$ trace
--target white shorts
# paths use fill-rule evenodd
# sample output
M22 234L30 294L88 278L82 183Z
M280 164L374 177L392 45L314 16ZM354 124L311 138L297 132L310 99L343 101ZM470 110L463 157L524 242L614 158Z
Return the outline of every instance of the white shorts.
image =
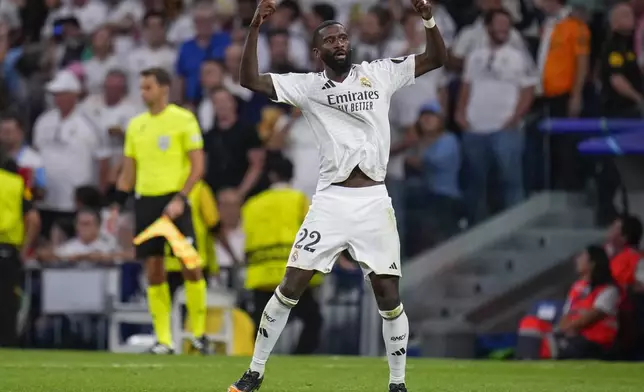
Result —
M315 270L328 274L342 251L347 250L353 259L359 263L366 277L372 272L378 275L390 275L401 276L400 255L400 245L394 212L390 198L384 185L360 188L352 188L337 186L331 186L316 193L313 197L311 206L292 247L287 266L308 270Z

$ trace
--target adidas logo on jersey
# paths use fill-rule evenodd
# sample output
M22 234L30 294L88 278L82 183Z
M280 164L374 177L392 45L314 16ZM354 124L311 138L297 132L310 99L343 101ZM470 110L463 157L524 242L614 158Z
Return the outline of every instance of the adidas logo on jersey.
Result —
M398 268L396 264L394 263L391 264L393 265L390 265L389 269L394 270L398 270Z
M322 90L324 90L336 87L334 82L333 82L330 80L328 80L326 84L322 87Z

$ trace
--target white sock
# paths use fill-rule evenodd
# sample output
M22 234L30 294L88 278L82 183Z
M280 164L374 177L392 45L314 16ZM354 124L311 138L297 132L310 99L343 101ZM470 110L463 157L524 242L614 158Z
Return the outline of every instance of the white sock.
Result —
M274 294L265 307L263 312L263 316L259 326L255 344L253 357L250 366L250 370L259 373L261 378L264 373L266 363L279 337L287 323L291 309L297 305L298 301L285 297L280 291L278 287Z
M390 371L389 383L398 384L405 383L405 374L407 347L409 336L409 328L408 319L403 309L403 305L401 303L398 307L390 311L379 311L383 319L383 334L388 360Z

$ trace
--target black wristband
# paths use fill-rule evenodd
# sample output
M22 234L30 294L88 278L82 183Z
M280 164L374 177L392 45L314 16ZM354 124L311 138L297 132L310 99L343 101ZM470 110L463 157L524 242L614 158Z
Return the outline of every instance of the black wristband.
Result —
M114 193L113 196L113 203L117 205L118 205L119 208L123 208L128 199L129 195L127 192L123 191L117 189Z

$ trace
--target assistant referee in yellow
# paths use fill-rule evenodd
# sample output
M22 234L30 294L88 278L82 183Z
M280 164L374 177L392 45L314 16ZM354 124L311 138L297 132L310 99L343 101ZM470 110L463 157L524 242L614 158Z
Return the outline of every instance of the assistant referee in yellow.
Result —
M168 216L187 239L194 241L194 232L188 196L194 187L202 178L204 170L203 140L197 120L190 111L169 103L171 76L162 68L153 68L142 71L140 84L141 96L149 111L132 119L126 131L123 167L117 182L117 191L115 195L115 208L123 207L133 186L135 193L135 228L137 235L163 215ZM136 248L137 259L144 261L148 283L147 298L157 340L150 352L156 354L170 354L174 352L171 331L171 298L164 266L165 238L159 237L144 242ZM208 342L204 334L206 310L206 286L202 269L188 270L184 268L186 303L193 334L192 345L200 351L206 350Z

